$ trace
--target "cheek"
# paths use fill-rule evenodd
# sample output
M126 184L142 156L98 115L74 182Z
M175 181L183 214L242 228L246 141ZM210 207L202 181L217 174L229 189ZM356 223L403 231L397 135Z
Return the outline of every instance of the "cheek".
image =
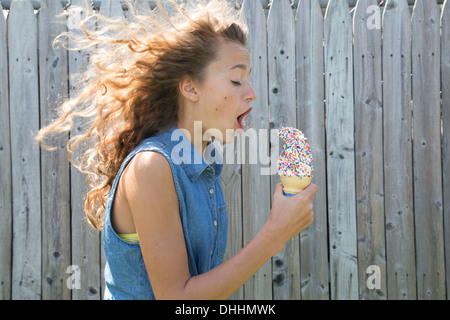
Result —
M228 96L224 96L216 105L214 109L216 113L218 113L223 114L227 112L227 109L230 109L227 106L228 101Z
M226 96L224 96L222 100L222 101L219 102L219 105L215 108L216 112L223 112L225 109L227 102L228 97Z
M215 114L225 120L225 119L229 119L233 118L233 120L236 116L236 114L239 105L237 99L232 95L228 94L224 94L214 109L215 110Z

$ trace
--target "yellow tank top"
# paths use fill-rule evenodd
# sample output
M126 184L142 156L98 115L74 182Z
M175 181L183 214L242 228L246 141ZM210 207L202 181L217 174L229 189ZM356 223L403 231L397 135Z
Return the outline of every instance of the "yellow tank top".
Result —
M139 242L138 235L137 233L131 233L129 234L118 234L119 237L125 241L130 243L134 243Z

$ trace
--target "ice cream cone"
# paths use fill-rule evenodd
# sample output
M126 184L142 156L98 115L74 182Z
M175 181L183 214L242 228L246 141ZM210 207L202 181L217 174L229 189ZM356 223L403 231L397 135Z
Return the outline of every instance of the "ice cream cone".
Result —
M283 186L283 190L285 195L288 196L292 196L305 189L310 183L312 178L310 177L301 177L291 176L279 175Z
M282 151L277 162L277 173L279 174L285 195L290 196L297 194L309 185L313 176L313 163L312 154L306 138L302 132L297 129L290 127L284 127L279 130L279 136L283 138L286 141Z

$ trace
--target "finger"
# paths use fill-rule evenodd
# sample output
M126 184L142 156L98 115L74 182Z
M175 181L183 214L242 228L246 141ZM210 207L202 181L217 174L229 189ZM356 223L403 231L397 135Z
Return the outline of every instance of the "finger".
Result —
M306 188L296 194L294 197L298 199L307 199L312 198L315 193L316 193L318 189L317 185L310 183Z
M304 195L307 196L313 196L318 190L318 186L313 183L310 183L303 191Z

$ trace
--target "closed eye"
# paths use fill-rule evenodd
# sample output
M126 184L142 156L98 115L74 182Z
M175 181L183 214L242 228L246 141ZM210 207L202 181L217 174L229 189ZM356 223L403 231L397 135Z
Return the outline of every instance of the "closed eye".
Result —
M234 85L239 86L242 84L240 83L242 82L236 81L231 80L231 81Z

